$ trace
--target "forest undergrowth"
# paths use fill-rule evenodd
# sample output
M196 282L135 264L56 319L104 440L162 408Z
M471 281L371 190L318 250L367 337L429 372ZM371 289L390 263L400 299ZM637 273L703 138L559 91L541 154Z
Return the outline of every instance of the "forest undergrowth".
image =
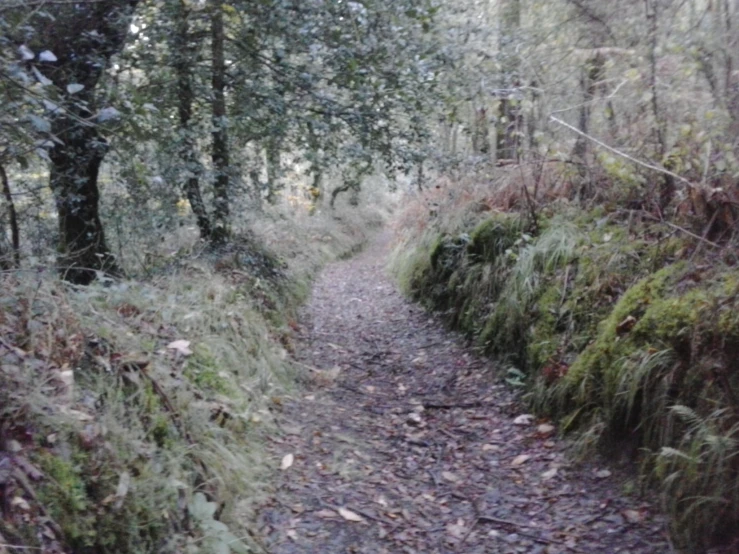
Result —
M120 280L102 279L87 287L74 287L42 267L0 272L0 488L6 501L0 520L0 553L39 549L45 552L104 553L195 552L241 553L260 550L250 531L254 505L262 496L267 467L261 444L272 431L271 411L294 384L290 335L295 311L307 296L312 278L324 263L357 252L384 218L380 208L341 206L334 212L302 217L293 209L273 208L250 214L249 228L217 252L202 246L194 229L178 225L156 245L141 243L152 235L132 233L122 239L129 278Z
M739 351L739 288L736 241L731 225L720 230L715 219L698 227L688 211L664 219L648 206L625 198L627 187L604 188L593 196L579 195L568 186L573 176L567 165L550 164L532 187L532 168L523 165L511 168L485 168L459 179L439 178L431 189L408 204L397 224L393 271L404 291L473 339L480 349L498 359L501 375L510 385L521 389L534 412L557 423L561 433L571 437L575 455L604 454L638 467L640 487L645 494L657 494L671 521L672 540L679 551L698 552L719 545L735 552L739 519L738 457L739 389L735 365Z

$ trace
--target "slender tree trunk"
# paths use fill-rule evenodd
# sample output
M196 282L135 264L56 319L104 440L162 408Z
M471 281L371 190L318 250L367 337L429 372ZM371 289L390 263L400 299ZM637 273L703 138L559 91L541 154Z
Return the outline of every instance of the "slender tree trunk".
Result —
M605 60L601 54L597 52L589 57L582 71L580 81L582 93L582 102L580 106L579 121L578 127L585 134L589 133L591 110L591 105L596 96L597 90L597 84L604 78ZM579 134L573 150L573 157L585 163L589 145L589 141Z
M224 47L225 39L223 7L220 0L212 0L211 34L212 46L212 122L213 126L212 137L212 160L215 173L213 223L211 239L214 244L224 244L230 236L229 220L230 210L229 203L230 169L228 135L228 123L225 93L226 85L226 69Z
M667 149L665 123L661 116L657 86L657 66L658 26L657 0L644 0L645 9L649 32L649 44L648 59L650 66L651 105L654 119L654 130L657 147L658 162L663 162ZM670 203L674 197L676 188L674 178L669 175L665 174L660 177L658 196L658 206L662 212Z
M183 0L177 0L175 34L173 44L173 64L177 77L178 103L178 111L180 127L180 138L181 142L179 154L187 173L184 190L196 219L201 238L207 240L211 239L212 229L211 222L200 190L200 178L203 173L202 165L199 160L195 145L194 134L191 128L192 112L192 107L194 99L191 66L194 56L189 29L188 12Z
M11 233L12 257L12 263L4 254L0 249L0 268L5 269L16 268L20 267L20 238L16 211L10 188L9 180L4 166L0 164L0 181L2 184L2 192L7 208Z
M281 139L274 135L267 138L265 150L266 158L266 164L268 192L267 201L271 204L275 204L278 199L278 193L282 190L281 177L281 162L280 158L281 152Z
M516 49L517 43L517 36L520 30L521 20L521 0L502 0L500 7L499 49L501 60L501 85L502 93L499 101L498 118L496 133L496 159L517 159L519 155L520 140L520 130L523 122L520 107L520 101L515 98L514 92L520 85L520 58Z

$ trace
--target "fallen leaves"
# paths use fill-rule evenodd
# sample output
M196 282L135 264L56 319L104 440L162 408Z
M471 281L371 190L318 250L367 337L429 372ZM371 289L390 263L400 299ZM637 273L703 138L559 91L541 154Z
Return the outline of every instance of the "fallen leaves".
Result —
M511 467L517 467L522 465L528 461L532 458L532 456L527 454L521 454L513 459L510 464Z
M282 458L280 466L281 470L284 471L288 469L293 465L294 461L294 454L290 453L288 453Z
M526 426L532 424L535 418L532 414L523 414L516 417L513 422L514 425L522 426Z
M266 510L264 526L285 541L285 528L291 528L293 543L284 552L436 552L443 548L450 552L535 552L561 554L571 548L581 552L613 552L634 541L612 534L629 526L636 534L651 532L644 523L635 527L641 512L620 500L612 506L599 506L600 498L619 498L609 481L597 479L594 472L570 466L557 438L557 425L528 411L507 387L481 379L477 361L442 334L430 339L431 326L425 319L414 322L405 305L393 301L379 313L373 313L376 302L362 302L362 314L330 308L316 315L315 334L308 325L304 328L306 344L298 359L314 368L340 366L343 372L329 390L306 392L284 403L282 415L303 431L286 434L273 459L276 465L285 451L299 452L300 464L281 480L280 501ZM326 341L341 336L342 348L332 348ZM337 286L320 292L333 302ZM431 344L421 357L418 344ZM617 515L620 528L606 518ZM295 509L296 503L306 507L303 513Z
M443 471L441 474L444 479L450 482L455 483L459 481L459 477L455 474L451 472L447 471Z
M536 431L538 435L542 438L547 438L553 435L555 431L554 425L548 423L544 423L537 426L537 430Z
M348 521L355 522L363 522L366 520L362 516L346 508L340 507L338 510L339 515L343 518Z
M176 340L171 342L167 345L167 349L174 350L179 354L183 356L189 356L193 354L193 351L189 348L191 343L190 341L186 340Z

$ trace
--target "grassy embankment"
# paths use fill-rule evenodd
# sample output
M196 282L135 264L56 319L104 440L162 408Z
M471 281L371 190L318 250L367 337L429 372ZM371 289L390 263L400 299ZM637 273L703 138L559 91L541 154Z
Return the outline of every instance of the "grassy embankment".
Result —
M577 445L610 453L627 451L639 463L641 483L658 486L676 544L692 552L733 536L739 522L739 374L735 371L739 352L739 281L736 250L730 246L719 248L670 224L660 223L644 212L618 209L620 202L601 202L599 206L586 209L557 199L536 209L534 218L525 197L520 197L522 209L510 209L510 182L499 184L499 194L469 186L442 187L407 210L399 229L400 243L392 266L404 291L438 313L452 326L471 336L481 348L501 361L502 374L513 384L525 387L527 399L539 415L559 421L561 432L576 431Z
M296 309L309 292L311 278L324 262L355 252L367 239L366 225L379 223L377 212L356 212L308 218L274 214L252 222L257 237L216 255L199 252L196 242L177 239L178 252L162 247L159 255L147 256L145 277L75 289L60 281L51 271L34 270L0 273L0 489L4 503L0 525L0 552L13 552L11 545L77 554L174 552L233 553L261 551L249 528L253 503L264 491L265 475L276 463L265 459L261 443L272 430L270 415L294 383L295 373L289 361L290 329ZM132 251L130 259L142 258Z

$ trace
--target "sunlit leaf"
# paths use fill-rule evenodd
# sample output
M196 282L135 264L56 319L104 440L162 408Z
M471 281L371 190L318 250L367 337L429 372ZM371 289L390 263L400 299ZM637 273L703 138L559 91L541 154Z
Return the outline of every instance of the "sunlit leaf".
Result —
M58 61L58 59L51 51L47 50L43 51L39 54L39 60L45 62L54 62Z

